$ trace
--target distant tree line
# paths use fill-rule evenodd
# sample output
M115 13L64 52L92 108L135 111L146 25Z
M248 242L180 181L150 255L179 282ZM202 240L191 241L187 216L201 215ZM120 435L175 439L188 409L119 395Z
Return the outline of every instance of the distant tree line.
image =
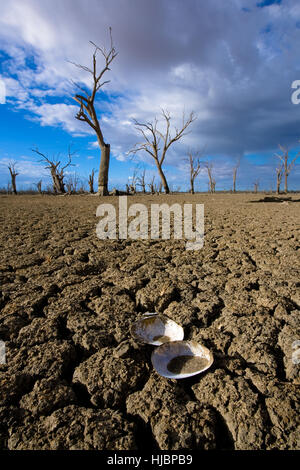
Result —
M52 185L48 185L43 189L41 179L34 183L35 189L28 190L33 193L51 193L56 195L86 193L95 194L94 182L96 170L93 168L86 181L75 172L66 172L67 169L73 166L72 157L75 153L71 151L69 146L67 160L63 162L60 157L50 157L36 149L31 150L41 157L40 161L45 163L45 167L49 172L52 181ZM124 191L115 189L111 194L116 194L120 193L130 195L140 193L147 194L145 193L155 194L164 192L168 194L170 189L165 175L157 181L153 175L147 180L146 168L140 169L136 168L127 183L124 184ZM212 194L216 192L216 179L214 173L214 163L199 159L203 152L188 150L184 161L187 165L188 173L185 180L189 180L189 193L195 194L195 181L199 177L201 170L207 171L208 179L208 191ZM278 164L275 169L276 179L276 193L288 193L288 178L300 154L297 154L294 158L290 158L288 150L280 145L281 154L275 154L278 159ZM19 173L16 162L10 162L7 167L9 171L10 179L6 189L2 188L0 193L17 194L17 188L16 179ZM237 193L237 176L240 163L239 158L232 170L232 180L233 184L231 192ZM258 193L260 185L260 181L258 177L253 183L253 192ZM281 184L284 179L284 188L281 192ZM180 187L176 190L180 191Z

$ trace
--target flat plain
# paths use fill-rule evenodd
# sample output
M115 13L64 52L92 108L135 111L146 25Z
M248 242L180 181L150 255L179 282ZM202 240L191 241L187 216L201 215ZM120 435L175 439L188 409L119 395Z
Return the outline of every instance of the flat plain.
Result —
M181 194L165 196L138 195L128 198L128 203L200 203L205 207L205 239L203 249L186 251L184 240L99 240L96 235L96 208L101 203L118 204L118 197L68 196L0 196L1 248L0 268L1 286L0 339L5 342L7 363L0 365L0 449L142 449L147 451L185 449L299 449L299 363L295 349L300 340L299 194L279 197L261 194L217 194ZM210 349L214 356L213 365L202 374L183 380L169 380L157 374L151 364L152 346L138 344L130 334L131 326L142 313L155 311L163 313L184 327L185 339L194 339Z

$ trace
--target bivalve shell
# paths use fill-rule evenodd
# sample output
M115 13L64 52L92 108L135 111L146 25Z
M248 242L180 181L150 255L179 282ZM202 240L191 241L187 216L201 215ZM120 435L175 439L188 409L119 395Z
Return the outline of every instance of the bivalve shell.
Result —
M173 341L175 342L166 343L160 346L153 351L151 358L153 366L161 376L172 379L181 379L196 375L208 369L213 364L213 355L206 347L194 341Z
M174 321L164 315L159 315L155 313L147 313L132 326L131 333L133 337L139 341L157 346L159 346L167 342L178 341L182 340L184 336L183 328Z

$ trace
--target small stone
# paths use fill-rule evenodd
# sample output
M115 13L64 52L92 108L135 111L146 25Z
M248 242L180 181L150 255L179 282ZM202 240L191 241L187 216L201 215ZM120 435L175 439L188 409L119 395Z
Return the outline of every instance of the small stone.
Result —
M114 351L114 356L120 358L125 357L128 352L130 349L130 344L127 342L121 342Z

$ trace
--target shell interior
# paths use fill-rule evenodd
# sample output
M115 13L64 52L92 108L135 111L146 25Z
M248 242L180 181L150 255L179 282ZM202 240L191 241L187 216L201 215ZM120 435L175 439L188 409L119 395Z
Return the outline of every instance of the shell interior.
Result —
M182 340L184 336L184 332L182 327L175 322L164 315L146 314L133 325L131 332L134 337L140 341L150 344L158 346L168 342Z
M164 344L157 348L152 354L151 358L153 366L159 374L167 378L178 379L189 377L200 373L208 369L213 362L213 357L211 352L204 346L194 341L175 341L173 342Z

